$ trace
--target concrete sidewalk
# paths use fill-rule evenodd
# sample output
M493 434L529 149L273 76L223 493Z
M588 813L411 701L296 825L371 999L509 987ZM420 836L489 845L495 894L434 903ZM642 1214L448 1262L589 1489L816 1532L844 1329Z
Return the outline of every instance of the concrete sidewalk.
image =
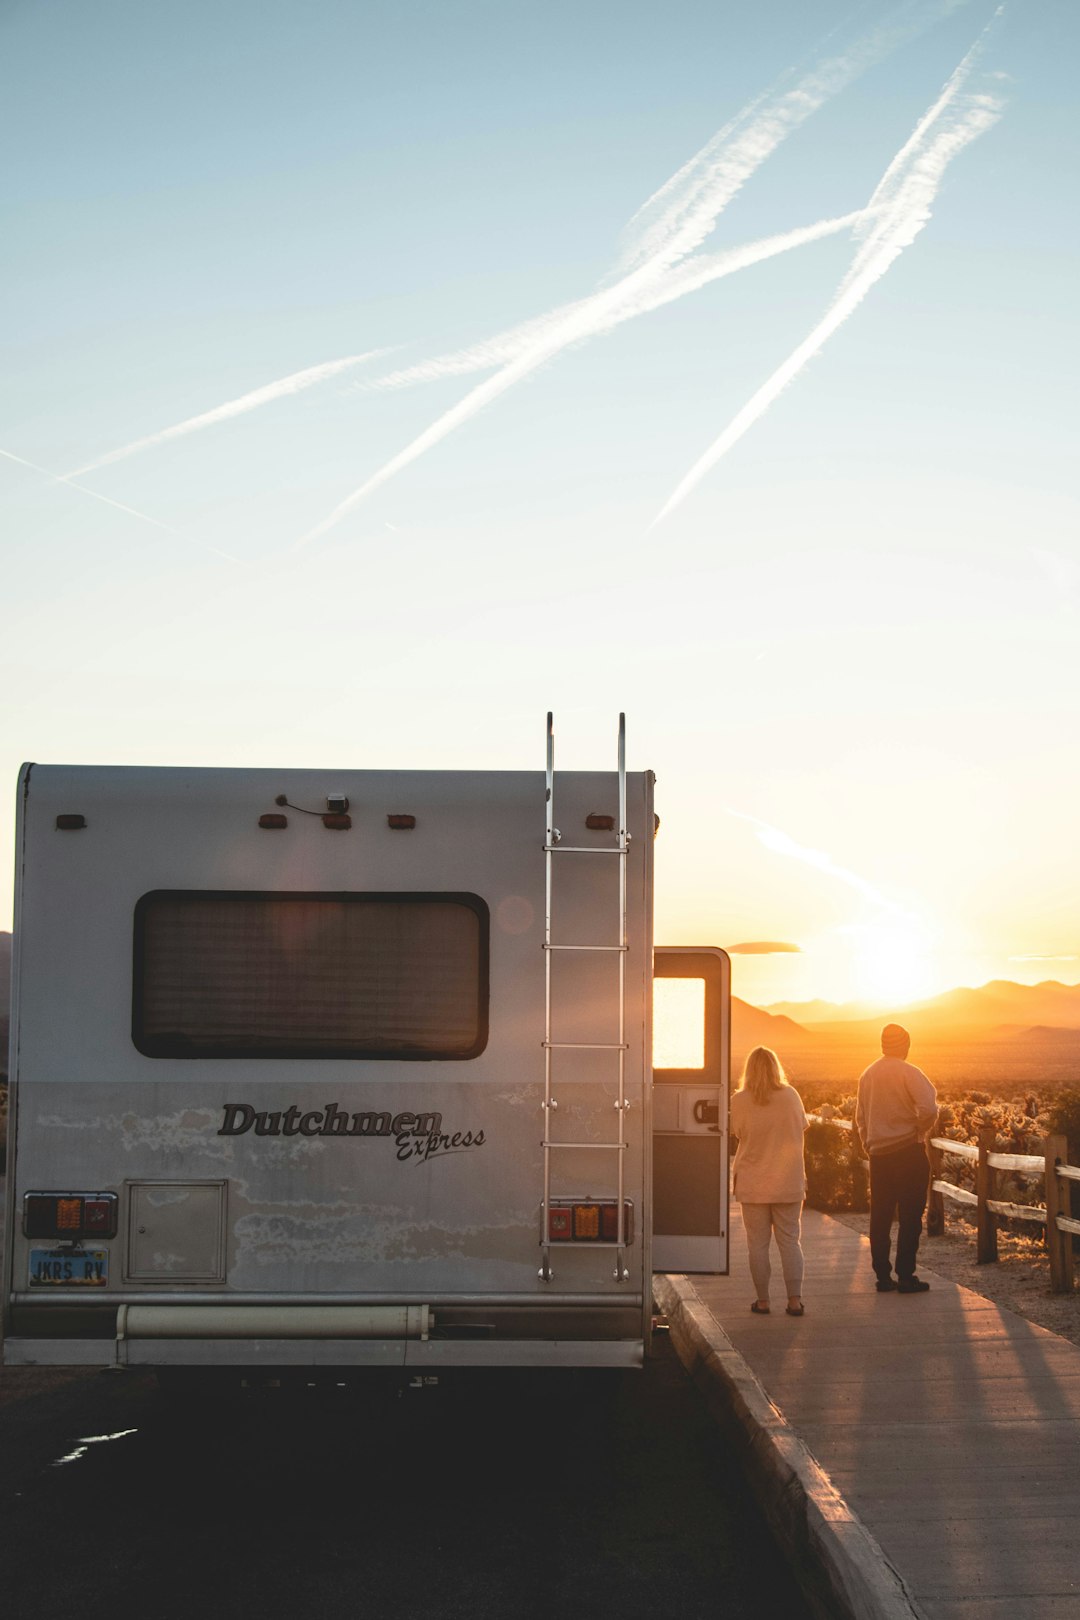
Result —
M669 1318L676 1348L727 1432L744 1451L750 1480L816 1612L830 1620L1065 1620L1080 1617L1080 1348L932 1273L933 1246L924 1241L919 1272L933 1284L928 1295L876 1294L866 1238L816 1211L804 1214L805 1318L788 1319L774 1251L773 1315L754 1317L743 1231L734 1209L730 1276L655 1277L656 1304Z

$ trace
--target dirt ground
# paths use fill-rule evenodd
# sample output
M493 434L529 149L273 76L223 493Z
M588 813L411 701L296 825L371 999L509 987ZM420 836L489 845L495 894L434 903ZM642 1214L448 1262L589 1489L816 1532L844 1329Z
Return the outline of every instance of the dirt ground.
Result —
M934 1273L979 1294L1080 1346L1080 1291L1060 1296L1050 1293L1049 1264L1041 1237L998 1232L999 1261L981 1265L976 1262L975 1229L953 1214L947 1214L947 1231L942 1237L922 1238L919 1251L918 1271L929 1279ZM869 1231L867 1214L835 1213L834 1218L865 1235ZM1080 1256L1076 1257L1077 1282L1080 1286Z

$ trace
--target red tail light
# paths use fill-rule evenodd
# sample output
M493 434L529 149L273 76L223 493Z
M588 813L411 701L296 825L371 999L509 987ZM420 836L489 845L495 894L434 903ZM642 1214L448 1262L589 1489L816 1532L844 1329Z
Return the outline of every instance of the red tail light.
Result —
M113 1225L114 1203L106 1198L85 1199L83 1207L83 1220L85 1229L88 1234L101 1235L112 1235L109 1228Z

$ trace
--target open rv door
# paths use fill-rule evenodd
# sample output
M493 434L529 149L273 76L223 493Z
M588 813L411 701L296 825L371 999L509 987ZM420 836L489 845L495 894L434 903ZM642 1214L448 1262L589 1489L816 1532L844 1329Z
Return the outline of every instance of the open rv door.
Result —
M693 946L654 948L653 1171L653 1227L652 1260L654 1271L728 1273L729 1216L730 962L722 948Z

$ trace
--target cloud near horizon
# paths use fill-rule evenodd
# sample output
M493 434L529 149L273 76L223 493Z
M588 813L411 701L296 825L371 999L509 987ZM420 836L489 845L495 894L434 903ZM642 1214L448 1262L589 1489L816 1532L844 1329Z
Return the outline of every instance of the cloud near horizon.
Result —
M801 953L803 948L794 943L771 941L753 941L727 946L728 954L754 954Z

